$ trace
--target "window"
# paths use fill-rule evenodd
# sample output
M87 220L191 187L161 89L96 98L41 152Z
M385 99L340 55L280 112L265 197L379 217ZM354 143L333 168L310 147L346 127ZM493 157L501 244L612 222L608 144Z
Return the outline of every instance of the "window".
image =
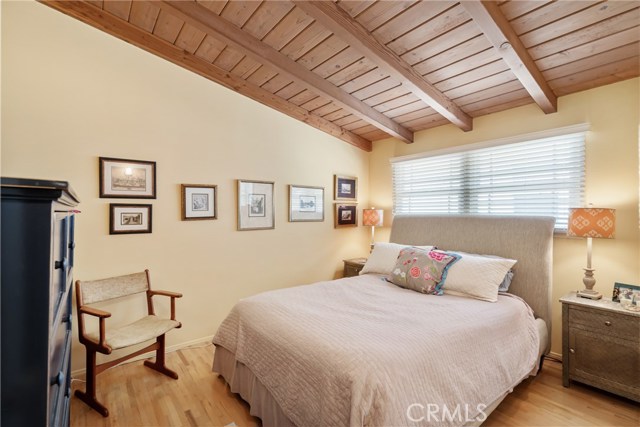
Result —
M552 216L556 218L556 230L567 230L568 208L584 205L585 151L585 124L556 131L554 136L537 134L518 138L518 142L495 141L490 143L476 144L462 151L437 152L419 156L408 156L392 160L394 214L474 214L497 215L537 215Z

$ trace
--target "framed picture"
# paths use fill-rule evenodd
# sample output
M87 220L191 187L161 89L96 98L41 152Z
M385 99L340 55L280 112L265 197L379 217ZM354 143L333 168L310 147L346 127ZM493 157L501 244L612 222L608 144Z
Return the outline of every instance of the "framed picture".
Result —
M247 230L270 229L275 228L274 189L274 182L258 181L238 180L238 230L242 231Z
M627 299L633 301L635 295L636 305L640 305L640 286L626 284L615 282L613 290L612 301L615 302L620 302L621 299Z
M357 226L357 204L344 204L336 203L335 206L335 215L334 226L335 228L348 227L353 227Z
M357 184L358 178L356 177L338 175L334 175L334 200L340 200L357 201Z
M152 204L110 204L110 234L125 234L148 233L152 232Z
M181 184L182 202L182 220L198 220L217 219L217 185L186 184Z
M320 222L324 221L324 187L317 187L293 185L289 185L289 222L311 222L315 221Z
M145 161L100 157L99 164L100 198L143 198L156 199L156 163L151 161Z

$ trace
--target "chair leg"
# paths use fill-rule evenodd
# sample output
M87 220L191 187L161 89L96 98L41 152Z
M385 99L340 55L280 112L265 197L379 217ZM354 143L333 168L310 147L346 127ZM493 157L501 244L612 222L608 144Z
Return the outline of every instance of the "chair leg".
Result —
M108 417L109 413L108 409L103 405L97 401L96 392L96 351L92 349L86 348L86 391L76 390L74 395L77 397L104 417Z
M154 362L147 360L144 363L144 365L174 379L178 379L178 374L174 371L166 367L165 362L165 335L163 334L157 338L156 361Z

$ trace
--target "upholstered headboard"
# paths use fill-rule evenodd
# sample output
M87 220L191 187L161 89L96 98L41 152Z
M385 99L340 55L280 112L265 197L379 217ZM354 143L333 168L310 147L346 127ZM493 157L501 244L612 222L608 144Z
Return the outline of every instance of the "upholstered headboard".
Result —
M550 217L481 216L457 215L451 216L429 215L415 215L407 216L399 215L394 217L390 238L390 242L412 245L434 245L441 249L462 251L472 253L494 255L514 259L518 261L514 267L514 276L509 292L521 297L530 305L536 316L541 318L546 322L550 338L551 333L552 251L555 219Z

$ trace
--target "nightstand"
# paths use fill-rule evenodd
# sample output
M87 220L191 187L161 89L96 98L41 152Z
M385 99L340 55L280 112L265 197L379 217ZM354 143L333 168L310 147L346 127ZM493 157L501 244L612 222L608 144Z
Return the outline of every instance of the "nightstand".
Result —
M562 306L563 346L563 385L568 388L572 379L628 398L640 402L640 312L633 312L622 308L620 304L607 299L592 300L579 297L573 292L560 299Z
M344 264L344 277L349 277L358 276L363 267L367 260L367 258L355 258L353 259L343 260Z

